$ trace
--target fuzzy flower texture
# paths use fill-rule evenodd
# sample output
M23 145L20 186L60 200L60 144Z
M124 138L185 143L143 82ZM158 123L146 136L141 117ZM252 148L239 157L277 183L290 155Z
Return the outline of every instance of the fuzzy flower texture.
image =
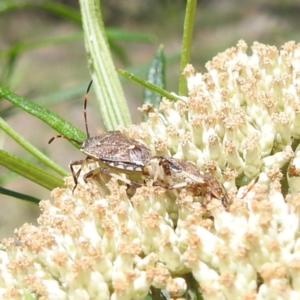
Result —
M170 156L195 163L199 169L208 172L224 185L230 200L229 208L225 209L219 199L213 199L205 208L192 196L181 191L166 190L154 184L150 177L141 188L130 188L115 179L110 179L99 176L86 184L79 178L80 184L72 194L73 178L66 178L66 187L53 190L51 196L53 200L40 202L42 214L38 220L39 227L27 224L15 231L14 239L3 239L0 254L0 299L83 299L144 299L149 295L154 299L202 299L209 300L300 299L300 149L298 145L300 137L300 45L289 41L279 50L275 47L255 42L251 48L252 54L247 55L247 44L240 40L237 45L219 54L206 64L207 73L197 73L190 64L185 68L184 75L187 79L188 95L175 103L164 99L158 109L144 105L140 110L148 114L147 122L121 130L125 135L144 142L154 155Z

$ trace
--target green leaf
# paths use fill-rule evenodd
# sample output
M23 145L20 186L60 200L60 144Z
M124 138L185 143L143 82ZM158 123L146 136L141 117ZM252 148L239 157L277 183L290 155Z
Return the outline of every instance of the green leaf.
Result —
M10 190L0 187L0 194L6 195L12 197L23 200L31 202L37 204L40 202L40 199L36 198L32 196L20 193Z
M66 176L67 174L68 173L57 165L50 159L40 151L28 142L21 136L16 132L0 117L0 128L5 132L11 137L20 145L31 154L37 158L39 160L62 176Z
M164 52L163 50L163 46L160 46L156 52L154 57L151 63L149 68L147 77L147 81L163 89L165 89L166 84L165 73L165 65L166 65ZM143 100L143 104L149 103L153 105L154 107L158 107L162 97L161 95L151 90L146 88L144 91Z
M176 96L161 88L151 83L141 79L130 73L124 70L118 69L117 68L117 72L126 78L130 80L138 83L144 87L153 91L168 99L173 101L177 101L180 100L180 97Z
M108 44L100 8L100 0L79 0L81 10L85 41L85 45L90 69L92 74L92 78L94 82L94 86L98 101L98 104L104 125L107 130L111 130L115 129L119 126L127 126L132 123L129 111L121 85L114 66Z
M22 159L8 153L0 149L0 165L2 165L8 169L34 182L50 190L54 189L56 187L63 187L63 180L27 162Z
M43 121L54 129L61 134L69 138L80 142L86 139L86 135L79 130L71 124L52 112L47 109L40 106L24 97L15 94L7 89L0 87L0 96L6 99L16 106L20 108Z

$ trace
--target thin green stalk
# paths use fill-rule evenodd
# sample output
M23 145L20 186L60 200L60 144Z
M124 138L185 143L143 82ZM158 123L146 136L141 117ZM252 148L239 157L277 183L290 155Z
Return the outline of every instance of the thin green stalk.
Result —
M179 95L186 95L187 91L186 82L184 77L182 73L186 65L190 62L190 58L192 39L193 30L195 15L196 10L197 0L187 0L187 2L185 18L183 34L182 47L181 57L180 70L179 91Z
M8 169L46 188L50 190L54 189L55 187L59 187L63 186L63 180L39 168L24 160L20 158L10 154L0 149L0 165L2 165Z
M153 91L168 99L173 101L177 101L181 99L179 97L174 95L159 87L147 81L143 80L128 72L124 70L118 69L116 71L123 76L128 79L138 83L144 87Z
M108 45L101 13L99 0L79 0L80 4L85 41L85 45L88 57L88 61L94 83L94 86L97 97L101 115L104 125L107 130L111 130L116 129L119 125L124 126L131 124L131 120L128 108L122 88L112 60Z
M32 196L20 193L10 190L0 187L0 194L6 195L12 197L23 200L31 202L37 204L40 202L40 199L37 198Z
M21 136L15 131L0 117L0 128L5 132L11 137L20 145L39 160L56 172L61 175L65 177L68 173L57 165L50 159L40 151L28 142Z

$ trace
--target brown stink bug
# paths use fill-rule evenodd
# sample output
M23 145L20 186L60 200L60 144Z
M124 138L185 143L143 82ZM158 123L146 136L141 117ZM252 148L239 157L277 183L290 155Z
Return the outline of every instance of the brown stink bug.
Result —
M100 166L95 170L90 171L84 175L84 182L88 178L93 176L100 172L108 174L121 180L128 184L132 185L141 186L140 184L126 179L118 175L117 173L133 174L142 174L142 169L146 162L150 159L151 153L149 149L142 143L127 137L118 131L111 131L91 137L88 129L86 108L88 95L89 90L93 82L91 81L86 92L84 99L84 116L87 139L81 142L62 135L57 135L51 138L48 143L50 144L55 138L64 138L74 142L81 146L80 151L87 155L86 159L73 161L69 165L74 181L73 193L78 184L78 178L82 170L81 166L97 162ZM75 173L74 166L80 166L79 170Z
M190 162L166 156L154 156L146 163L143 169L143 173L153 179L154 184L170 190L184 188L195 197L204 197L206 200L204 205L209 202L213 198L220 199L223 205L227 209L229 206L229 200L225 189L219 181L209 173L200 171L196 165Z

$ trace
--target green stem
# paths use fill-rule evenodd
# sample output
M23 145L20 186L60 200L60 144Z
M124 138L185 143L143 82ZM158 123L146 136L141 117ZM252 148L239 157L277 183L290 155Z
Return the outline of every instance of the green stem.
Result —
M108 45L101 13L99 0L80 0L79 3L80 3L85 41L85 45L88 57L88 61L92 76L100 110L104 125L107 130L111 130L115 129L119 126L125 126L131 124L131 120L128 108L122 88L113 63Z
M12 155L0 149L0 165L2 165L8 169L46 188L50 190L54 189L55 187L59 187L63 186L63 180L27 162L22 159Z
M187 64L190 62L190 58L192 39L193 30L195 15L196 10L197 0L187 0L186 12L185 17L183 36L182 47L181 59L180 70L179 91L179 95L186 95L187 91L186 82L184 77L182 73Z
M6 195L12 197L23 200L31 202L37 204L40 202L40 199L36 198L37 197L32 197L32 196L20 193L10 190L0 187L0 194Z
M0 117L0 128L5 132L11 137L20 145L30 153L46 165L55 171L59 174L65 177L68 173L57 165L54 162L28 142L21 136L16 132Z
M133 81L138 83L144 87L153 91L168 99L173 101L177 101L180 100L180 97L176 96L157 86L147 81L143 80L138 77L137 77L131 73L128 72L124 70L118 69L117 68L117 72L126 78Z

